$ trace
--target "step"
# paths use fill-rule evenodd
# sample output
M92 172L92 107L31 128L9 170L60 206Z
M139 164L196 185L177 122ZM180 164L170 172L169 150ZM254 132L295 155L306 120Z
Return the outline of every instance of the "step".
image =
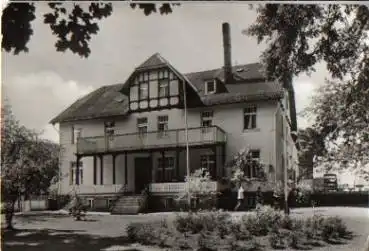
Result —
M122 197L118 198L115 202L113 207L111 211L112 214L136 214L140 211L142 203L144 202L144 197L140 196L125 196L123 195Z

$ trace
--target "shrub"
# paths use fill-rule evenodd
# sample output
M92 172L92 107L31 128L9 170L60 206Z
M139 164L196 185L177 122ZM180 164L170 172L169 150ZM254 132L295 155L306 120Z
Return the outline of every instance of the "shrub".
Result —
M292 218L290 216L286 215L284 215L281 219L280 223L280 227L284 229L292 230L293 228L293 223L294 225Z
M268 240L269 240L270 246L275 249L280 249L285 248L285 242L284 237L281 232L277 229L274 229L271 233Z
M332 238L345 237L347 234L347 228L345 224L343 222L341 218L337 217L328 217L323 220L321 228L323 240L328 241Z
M224 238L221 238L221 237L217 231L209 232L211 231L205 231L201 233L198 239L198 245L199 249L197 250L215 250L213 251L220 250L232 250L233 244L236 240L231 236L224 236Z
M277 226L279 226L283 217L282 213L273 209L272 207L268 206L261 206L263 207L258 207L256 211L256 215L247 215L243 216L242 221L242 225L243 223L246 227L246 228L252 235L261 236L267 235L269 231Z
M127 233L128 237L131 242L136 242L147 245L157 245L162 247L167 246L167 242L169 238L171 238L172 234L168 228L166 222L162 221L163 222L145 223L132 223L127 226Z
M304 237L304 233L300 230L297 230L289 232L288 237L288 245L292 248L297 249L301 248L300 247L303 243Z
M208 231L212 231L219 230L223 235L228 233L230 226L231 222L230 218L231 218L229 214L223 212L215 211L216 212L202 213L189 213L183 216L178 215L174 221L175 228L182 233L189 232L193 234L199 233L204 230Z

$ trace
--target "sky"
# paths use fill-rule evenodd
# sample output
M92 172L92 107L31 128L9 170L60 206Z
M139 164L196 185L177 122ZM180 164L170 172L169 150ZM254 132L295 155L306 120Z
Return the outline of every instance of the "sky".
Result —
M250 9L248 4L238 3L189 3L174 7L173 13L169 15L152 14L146 17L141 10L131 8L125 3L114 3L114 10L112 15L99 23L100 29L97 35L92 38L90 45L92 53L86 60L70 52L56 52L54 45L55 39L48 26L43 23L43 14L50 9L45 3L36 3L36 20L31 24L35 32L28 45L30 52L14 55L4 52L2 56L2 75L3 91L12 106L14 113L21 123L28 127L43 133L43 137L58 142L58 131L48 122L71 104L78 98L101 86L124 82L133 69L154 53L158 52L182 73L217 68L223 66L223 54L221 26L222 22L229 22L231 27L232 53L233 64L253 63L259 61L259 57L265 45L258 45L254 38L242 34L242 30L248 27L256 19L256 11ZM324 82L326 71L324 67L317 67L317 71L311 77L302 76L294 80L296 94L297 110L299 111L308 105L313 89ZM307 121L299 119L298 124L302 127L306 127Z

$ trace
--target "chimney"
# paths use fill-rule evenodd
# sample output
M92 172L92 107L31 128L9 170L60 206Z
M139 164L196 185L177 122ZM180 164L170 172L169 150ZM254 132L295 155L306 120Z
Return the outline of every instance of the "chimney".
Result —
M223 39L224 55L224 70L225 84L231 84L233 81L232 69L231 52L231 44L230 27L229 23L223 23L222 26Z

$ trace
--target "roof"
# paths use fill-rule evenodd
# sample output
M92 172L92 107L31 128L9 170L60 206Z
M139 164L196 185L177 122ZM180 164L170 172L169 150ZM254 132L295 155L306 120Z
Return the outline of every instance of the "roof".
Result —
M79 99L70 106L60 114L49 122L53 124L60 122L63 122L104 117L115 116L119 116L127 114L128 110L128 98L118 91L122 88L122 84L117 84L115 85L103 86Z
M136 68L136 70L146 69L167 66L176 74L181 78L188 83L201 100L201 103L206 106L259 100L276 99L283 97L284 91L281 83L269 81L265 81L262 72L262 65L258 63L233 66L233 72L237 83L225 85L228 92L209 95L204 95L204 81L216 78L224 82L224 72L222 68L205 71L182 74L178 71L166 60L157 52ZM120 84L105 86L101 87L79 99L51 121L52 124L69 121L127 115L129 109L128 104L128 97L120 92L123 88L128 86L129 81L134 74L134 72L124 84Z
M144 62L135 69L148 69L150 68L163 66L167 64L168 63L159 53L155 53Z

